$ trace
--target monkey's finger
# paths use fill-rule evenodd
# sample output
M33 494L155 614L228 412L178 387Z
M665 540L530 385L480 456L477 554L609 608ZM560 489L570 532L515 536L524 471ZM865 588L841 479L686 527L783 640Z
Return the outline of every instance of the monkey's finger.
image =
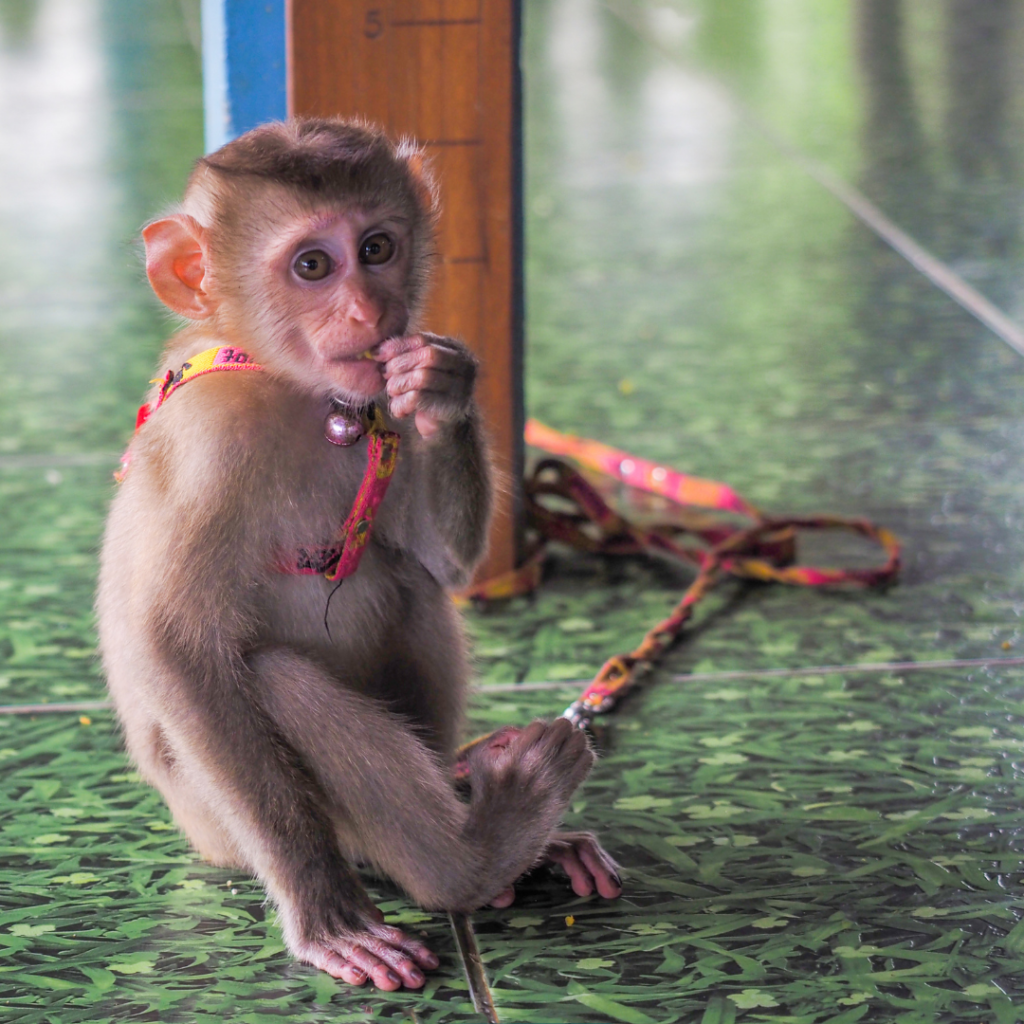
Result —
M594 890L592 874L584 865L574 848L570 847L553 855L551 859L555 861L568 875L573 891L577 895L583 897L591 895Z
M356 986L360 986L365 984L368 977L365 971L343 960L339 957L343 965L340 975L332 975L340 978L349 984Z
M365 984L368 974L360 968L350 963L343 957L333 950L327 947L317 945L308 947L301 953L300 958L318 969L327 973L332 977L343 980L349 984L357 986Z
M461 377L475 376L476 363L460 351L433 346L427 346L394 357L384 363L382 372L386 378L410 371L420 367L434 369L440 372L446 372Z
M462 358L475 363L477 359L465 344L452 338L445 337L426 332L419 332L410 335L387 338L376 346L374 352L375 358L389 359L408 351L423 347L437 348L461 354Z
M596 759L585 732L573 725L567 719L561 718L552 723L552 729L559 742L557 749L560 760L565 763L567 779L575 789L589 773Z
M578 758L582 755L586 745L586 738L582 731L576 728L566 718L557 718L549 724L544 739L551 757L560 759L564 754L570 756L574 754Z
M584 842L577 847L577 852L581 860L591 874L598 892L603 898L612 899L621 895L622 891L621 880L616 870L616 865L599 847L595 848L588 842Z
M535 720L522 729L517 738L518 744L525 747L533 745L539 741L547 732L548 724L541 720Z
M428 344L427 336L423 334L413 334L405 336L389 338L378 344L373 351L375 359L379 362L387 362L399 355L418 349L425 348Z
M453 395L468 396L471 389L467 378L441 370L427 367L419 367L387 378L386 388L388 395L393 398L413 391L435 393L442 396L449 397Z
M374 934L363 936L360 941L362 949L382 963L409 988L420 988L425 982L425 977L414 959L421 956L426 962L424 966L435 960L431 966L436 966L436 961L432 953L420 944L410 939L397 929L386 926L373 929Z
M517 755L521 763L528 767L530 771L557 763L560 759L561 750L567 737L564 727L569 725L568 720L562 719L552 723L537 720L531 723L523 730L515 744L516 750L510 750L513 756Z
M395 950L387 950L386 955L381 958L385 976L390 984L398 977L399 983L415 990L424 986L426 980L425 976L419 968L410 958L400 955Z
M450 394L443 394L432 391L414 391L389 400L389 411L394 418L402 419L415 413L417 430L425 438L434 435L441 425L464 421L471 413L471 406L467 396L460 397Z
M389 400L389 409L392 416L400 419L416 413L425 415L435 428L442 423L459 420L465 415L468 403L463 400L452 399L452 396L440 395L434 392L412 391Z
M500 893L488 904L493 908L503 909L513 904L515 900L516 895L514 886L510 886Z

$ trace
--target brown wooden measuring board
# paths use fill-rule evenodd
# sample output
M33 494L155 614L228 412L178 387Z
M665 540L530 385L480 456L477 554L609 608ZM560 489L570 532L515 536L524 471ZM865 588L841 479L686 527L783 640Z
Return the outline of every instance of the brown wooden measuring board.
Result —
M393 134L409 134L424 144L441 185L442 201L438 263L425 325L430 331L463 338L483 360L479 397L506 484L518 486L522 476L522 323L521 156L519 60L519 0L288 0L289 111L294 114L360 116L382 124ZM492 533L490 555L480 575L489 576L515 567L517 552L518 495L505 487Z

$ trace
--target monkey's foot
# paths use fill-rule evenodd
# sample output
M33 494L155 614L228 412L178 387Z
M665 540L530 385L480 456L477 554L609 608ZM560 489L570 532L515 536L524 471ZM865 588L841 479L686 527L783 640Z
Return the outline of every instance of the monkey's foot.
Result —
M601 846L594 834L587 832L561 832L554 835L543 855L545 861L558 866L568 875L574 893L579 896L589 896L596 890L600 896L610 899L621 895L622 885L616 862Z
M616 898L623 892L617 864L603 848L592 833L584 832L572 833L564 832L555 834L542 856L539 866L547 864L561 868L569 878L574 893L579 896L590 896L596 891L603 898ZM514 886L510 886L495 897L489 905L495 908L506 908L514 902L516 893Z
M429 970L438 967L440 961L427 947L409 937L399 929L381 924L371 926L370 930L330 938L321 942L303 942L294 952L298 958L338 979L357 986L364 984L368 978L381 990L392 991L403 986L417 990L423 986L426 980L420 968Z

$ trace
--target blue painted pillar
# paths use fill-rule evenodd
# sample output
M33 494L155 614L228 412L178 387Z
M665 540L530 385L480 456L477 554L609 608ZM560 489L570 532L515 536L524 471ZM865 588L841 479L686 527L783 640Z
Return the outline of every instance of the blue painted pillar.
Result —
M287 116L285 22L285 0L202 0L203 78L206 152L210 152L256 125Z

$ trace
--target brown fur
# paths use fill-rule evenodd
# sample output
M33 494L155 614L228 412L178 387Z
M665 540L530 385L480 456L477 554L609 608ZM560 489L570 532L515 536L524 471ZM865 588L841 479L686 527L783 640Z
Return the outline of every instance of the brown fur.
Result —
M256 873L276 903L291 952L349 981L418 987L437 958L397 930L382 925L349 863L367 860L427 907L470 910L500 896L552 843L561 813L593 761L584 737L564 722L536 725L476 754L470 803L459 801L446 773L461 728L468 669L462 626L444 588L464 583L483 552L490 506L489 469L471 394L476 363L460 343L427 335L411 335L408 354L381 356L391 401L407 411L388 425L403 435L398 465L359 570L333 596L326 630L323 615L334 584L318 576L286 576L273 569L276 554L333 539L359 488L366 462L365 443L341 449L326 442L322 427L333 397L366 402L366 365L336 360L372 341L386 354L417 311L431 239L432 187L416 171L410 148L395 148L379 131L340 122L311 121L261 127L198 164L181 212L147 227L150 275L160 296L193 322L171 340L159 370L177 369L188 356L221 343L249 349L266 371L209 374L177 390L136 434L130 471L113 502L103 548L97 605L104 665L130 753L144 777L164 794L177 822L205 858ZM277 241L329 223L338 238L383 218L407 249L395 267L347 269L328 290L295 283Z

